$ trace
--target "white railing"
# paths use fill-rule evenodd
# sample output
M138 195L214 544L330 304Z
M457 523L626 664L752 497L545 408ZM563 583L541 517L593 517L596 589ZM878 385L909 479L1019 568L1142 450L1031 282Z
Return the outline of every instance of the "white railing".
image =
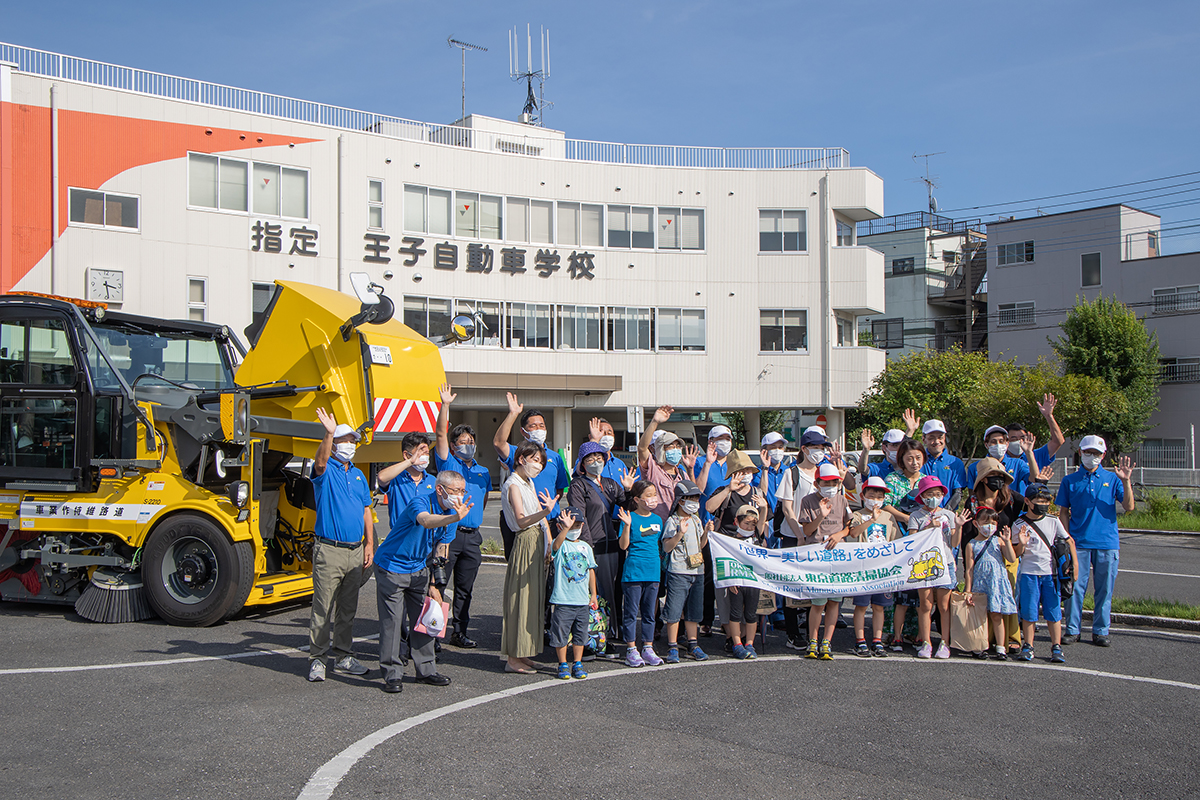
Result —
M18 71L165 98L355 131L367 131L388 137L470 148L486 148L513 154L547 158L550 150L515 152L513 148L495 147L494 137L476 137L471 129L422 122L164 74L8 44L0 42L0 62L16 63ZM833 169L850 167L849 152L843 148L725 148L661 145L640 145L565 139L565 159L572 160L635 165L738 169Z

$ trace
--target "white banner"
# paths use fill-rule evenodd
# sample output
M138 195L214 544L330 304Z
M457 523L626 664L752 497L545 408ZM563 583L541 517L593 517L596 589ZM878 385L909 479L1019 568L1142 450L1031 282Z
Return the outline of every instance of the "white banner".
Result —
M929 529L891 542L873 543L841 543L831 549L818 545L772 550L718 534L709 537L714 567L714 580L717 587L750 586L799 599L857 596L932 587L948 587L950 583L947 565L951 556L944 544L939 529Z

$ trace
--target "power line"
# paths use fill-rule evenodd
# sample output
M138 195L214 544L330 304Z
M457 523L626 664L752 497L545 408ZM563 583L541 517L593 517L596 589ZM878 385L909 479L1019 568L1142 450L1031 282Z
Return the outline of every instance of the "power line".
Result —
M957 211L975 211L986 208L1017 205L1044 200L1087 194L1114 189L1140 185L1178 178L1200 175L1200 170L1121 184L1099 187L1093 189L1029 198L1015 201L985 204L944 210L942 213L949 213Z

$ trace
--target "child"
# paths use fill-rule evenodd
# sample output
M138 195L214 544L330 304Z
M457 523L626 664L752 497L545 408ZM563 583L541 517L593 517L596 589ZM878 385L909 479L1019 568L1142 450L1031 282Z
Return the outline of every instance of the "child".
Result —
M1050 634L1052 647L1050 660L1055 663L1065 663L1061 645L1062 629L1062 609L1057 572L1052 545L1061 539L1069 544L1077 578L1078 562L1075 543L1057 517L1047 515L1053 498L1049 489L1044 483L1033 483L1027 489L1025 495L1030 507L1014 526L1017 539L1014 549L1020 560L1018 575L1020 616L1024 641L1018 659L1028 662L1034 658L1033 644L1039 604Z
M661 567L660 543L663 518L653 511L659 504L657 490L653 483L642 480L635 483L630 491L627 502L632 509L620 508L618 514L622 524L618 545L626 554L622 577L623 615L623 631L627 646L626 663L629 667L657 666L663 663L654 651L655 615ZM639 617L642 648L640 654L637 646Z
M558 678L566 680L571 678L582 679L588 676L582 664L584 646L589 637L590 611L598 607L597 588L595 573L596 563L590 544L579 540L583 530L584 514L582 510L572 507L562 509L559 522L561 528L552 543L554 578L554 587L550 599L553 608L548 643L556 649L558 661ZM569 666L567 655L568 638L571 646L573 665Z
M758 658L753 646L757 630L760 591L757 587L734 586L716 590L717 613L723 621L726 633L732 643L732 655L739 660ZM768 505L762 494L756 491L752 496L757 505L743 504L734 513L736 528L735 537L745 541L760 544L764 541L767 530Z
M935 658L945 659L950 657L949 645L950 593L957 586L956 561L963 520L940 505L948 491L936 476L928 475L921 480L917 489L917 498L922 505L910 514L908 525L909 535L932 528L938 529L950 555L946 564L950 582L947 587L918 589L919 606L918 611L919 646L917 653L918 658L930 658L933 654L931 643L931 617L935 599L939 609L942 638Z
M681 480L674 486L675 504L662 532L662 551L668 555L666 578L666 598L663 614L669 647L665 663L679 663L679 650L677 641L680 618L684 621L688 651L693 659L700 661L706 660L707 656L698 644L698 624L703 616L704 570L703 551L714 523L702 528L699 516L701 491L696 484L688 480Z
M801 524L805 545L824 543L827 549L832 549L850 533L848 525L852 516L842 490L842 477L837 467L827 462L819 465L814 484L815 490L801 501L797 516ZM833 660L829 641L836 626L842 597L819 597L813 598L808 620L809 636L809 645L805 658ZM818 651L818 629L821 624L822 615L817 610L824 605L824 634Z
M899 539L901 534L891 514L882 509L889 490L883 478L873 475L867 479L863 489L864 509L854 515L850 523L849 539L857 542L880 543ZM886 608L893 606L891 593L874 594L854 597L854 626L856 641L855 655L866 657L871 656L886 657L887 653L882 642L882 632ZM869 606L872 611L873 640L869 649L864 635L866 610Z
M1016 604L1005 567L1005 560L1016 561L1016 555L1011 542L1011 529L1006 526L997 534L998 513L990 507L982 506L976 511L974 519L978 533L966 549L966 580L970 591L986 594L990 626L995 642L995 659L1005 661L1008 657L1004 645L1006 634L1003 615L1016 613ZM967 603L973 606L973 599L968 595Z

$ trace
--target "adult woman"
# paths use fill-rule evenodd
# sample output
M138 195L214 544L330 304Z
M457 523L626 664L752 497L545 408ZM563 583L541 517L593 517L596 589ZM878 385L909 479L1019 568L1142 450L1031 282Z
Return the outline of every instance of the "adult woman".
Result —
M906 438L901 444L897 452L897 468L884 478L890 492L885 501L884 510L890 513L905 526L910 515L919 505L916 496L916 490L923 475L922 471L925 461L925 452L921 445L914 440Z
M592 546L596 564L595 573L598 596L604 600L609 620L607 633L608 651L616 654L615 644L620 638L621 602L621 550L618 545L619 533L615 524L613 510L625 501L626 492L633 484L635 476L631 471L622 472L620 482L605 476L607 451L602 443L588 441L580 447L580 469L575 474L567 493L568 505L584 510L582 539Z
M532 482L545 466L545 453L540 444L527 440L516 447L513 459L514 469L502 487L502 511L510 528L516 532L505 576L503 622L500 655L506 662L504 671L532 675L536 670L529 659L541 652L543 645L543 623L546 583L546 556L549 551L550 531L545 519L558 502L558 497L545 490L539 499Z
M969 506L972 512L984 506L994 509L998 515L996 531L1003 531L1010 528L1025 510L1024 498L1013 494L1010 488L1014 478L1001 461L989 456L974 464L975 477ZM1006 637L1010 656L1018 654L1021 646L1019 614L1003 614ZM973 519L963 526L962 540L960 546L964 552L964 571L966 567L966 549L970 541L979 534L976 524ZM1005 558L1005 569L1011 584L1015 591L1019 561Z

